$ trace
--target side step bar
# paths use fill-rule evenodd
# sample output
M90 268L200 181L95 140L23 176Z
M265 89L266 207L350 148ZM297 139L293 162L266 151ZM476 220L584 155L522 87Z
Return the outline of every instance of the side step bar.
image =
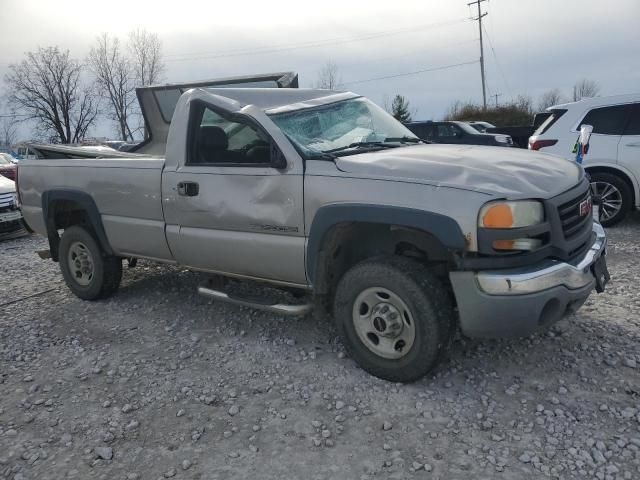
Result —
M297 316L304 315L311 311L313 307L312 303L300 304L289 304L271 303L266 300L262 301L257 299L248 300L240 297L232 296L222 291L213 289L206 286L201 286L197 288L199 294L212 299L234 304L253 308L270 312L291 316Z

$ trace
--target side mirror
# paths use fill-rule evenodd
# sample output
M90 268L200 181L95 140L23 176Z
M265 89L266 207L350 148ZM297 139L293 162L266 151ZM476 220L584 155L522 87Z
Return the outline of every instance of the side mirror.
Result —
M287 161L285 156L275 144L271 142L270 149L270 162L272 167L281 170L287 168Z

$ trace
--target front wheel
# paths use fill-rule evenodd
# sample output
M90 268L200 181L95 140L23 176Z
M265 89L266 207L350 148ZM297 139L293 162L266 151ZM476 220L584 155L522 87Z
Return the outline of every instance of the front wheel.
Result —
M334 302L334 311L337 327L351 356L367 372L384 379L396 382L411 382L423 377L440 361L451 342L455 323L453 307L449 296L441 281L422 265L414 261L400 257L381 257L364 261L351 268L342 278L338 285Z
M120 283L122 274L122 260L117 257L106 255L93 236L88 230L80 226L72 226L64 230L60 243L59 254L59 261L61 270L66 283L70 290L78 297L85 300L94 300L111 296L117 289Z

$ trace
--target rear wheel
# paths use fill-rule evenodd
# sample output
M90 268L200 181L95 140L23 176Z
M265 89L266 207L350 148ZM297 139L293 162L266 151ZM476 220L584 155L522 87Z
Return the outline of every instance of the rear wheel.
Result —
M73 226L65 229L60 242L59 261L61 270L67 285L74 294L83 300L94 300L107 297L115 293L120 283L122 272L122 260L117 257L106 255L93 236L88 230L80 226Z
M630 187L623 179L616 175L602 172L591 174L591 187L593 193L601 198L600 215L600 220L603 226L608 227L612 226L622 221L631 208L632 198L632 193Z
M351 356L366 371L381 378L396 382L408 382L417 380L425 375L440 361L450 345L454 328L454 313L450 298L442 283L424 266L414 261L400 257L383 257L367 260L351 268L338 283L334 304L334 311L337 327Z

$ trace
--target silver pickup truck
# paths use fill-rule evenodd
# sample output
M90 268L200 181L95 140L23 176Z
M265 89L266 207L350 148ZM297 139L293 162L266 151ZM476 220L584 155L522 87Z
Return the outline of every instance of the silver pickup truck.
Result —
M299 300L285 303L245 297L225 289L224 282L200 287L199 292L212 298L288 314L306 314L312 307L330 309L350 355L368 372L391 381L414 381L429 372L445 354L457 329L472 337L521 336L545 327L581 306L594 288L601 292L607 280L605 231L593 218L589 184L582 167L558 157L522 150L488 147L425 144L381 108L355 93L293 88L212 88L204 85L197 89L186 86L148 87L138 91L149 137L135 153L34 145L41 158L19 163L18 182L24 216L31 229L49 238L51 259L58 262L67 285L80 299L95 300L114 294L121 280L123 260L142 258L186 267L225 278L231 277L266 283L296 293Z

